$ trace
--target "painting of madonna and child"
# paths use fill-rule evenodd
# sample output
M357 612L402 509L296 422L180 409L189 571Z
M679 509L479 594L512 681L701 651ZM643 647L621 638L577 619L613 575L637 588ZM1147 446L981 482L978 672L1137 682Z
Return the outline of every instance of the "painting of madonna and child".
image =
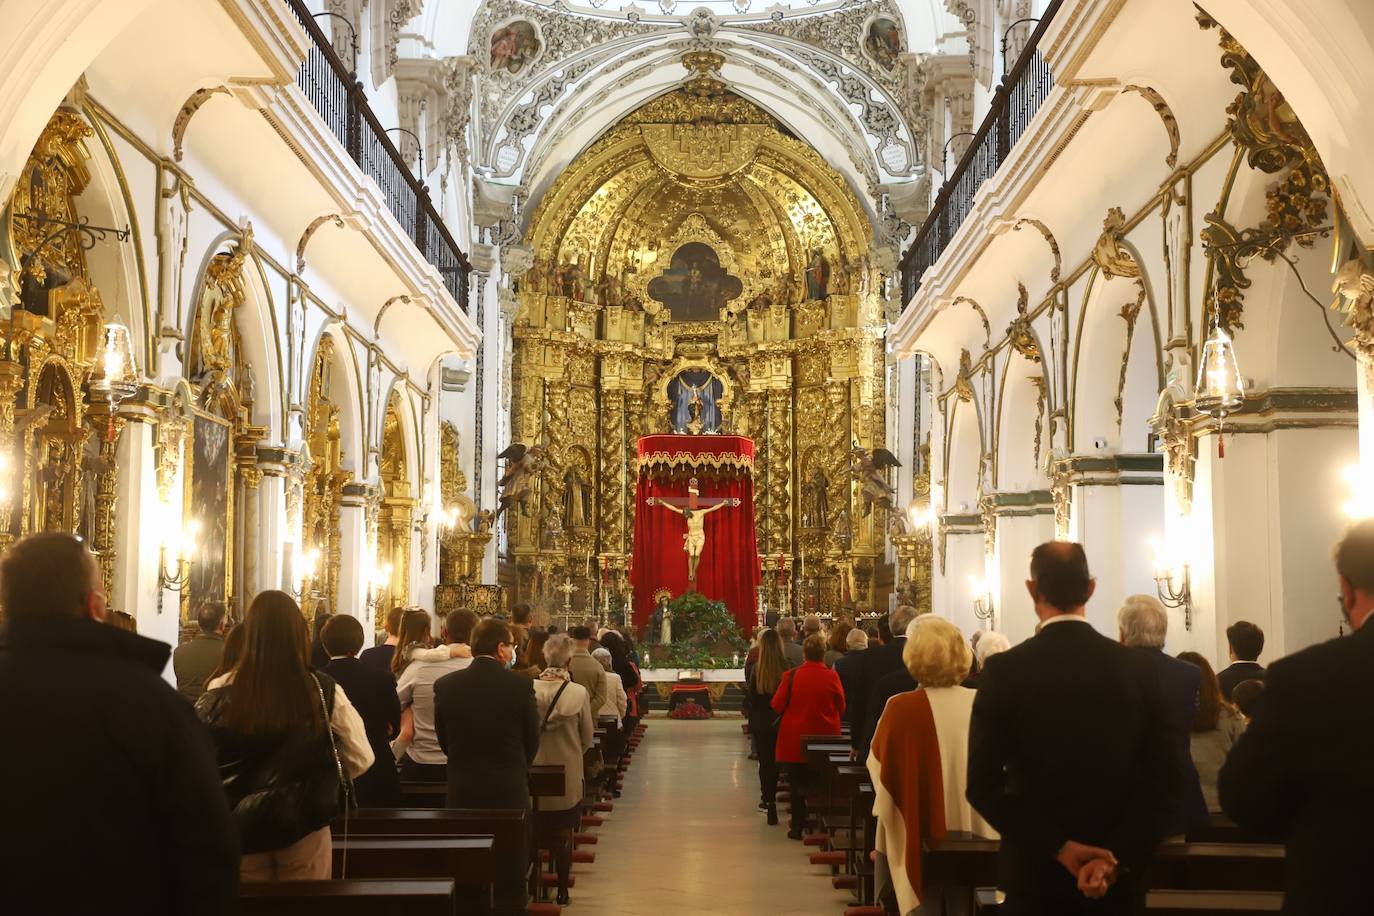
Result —
M743 293L743 285L740 279L727 273L720 263L717 254L710 246L700 242L687 242L674 252L667 270L649 282L647 290L651 298L664 304L674 322L703 322L720 320L720 310Z

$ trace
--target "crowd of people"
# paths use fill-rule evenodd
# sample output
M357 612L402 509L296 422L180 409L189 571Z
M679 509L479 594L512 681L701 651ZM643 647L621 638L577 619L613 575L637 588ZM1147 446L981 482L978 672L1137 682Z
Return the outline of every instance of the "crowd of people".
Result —
M318 613L312 629L294 598L282 591L262 591L227 632L225 606L208 602L196 615L197 634L176 649L139 635L106 613L100 569L79 538L48 532L19 539L0 558L0 694L6 698L0 722L13 741L0 769L12 790L0 805L0 871L7 913L233 913L239 882L326 879L332 872L332 823L351 808L399 806L402 780L444 783L449 807L530 809L528 767L561 764L567 790L561 799L542 796L531 823L557 864L559 903L567 903L572 849L586 780L601 778L584 770L598 716L612 716L633 733L641 684L632 640L620 631L583 625L561 634L531 626L529 607L516 607L510 620L457 609L439 620L421 608L395 609L387 616L385 641L366 650L363 625L351 615ZM524 861L498 863L498 880L524 887ZM170 657L177 687L162 679ZM74 882L69 869L79 861L82 875Z
M1129 595L1119 605L1115 638L1099 634L1085 617L1096 586L1081 544L1051 541L1034 549L1026 585L1039 621L1035 636L1014 647L997 631L965 635L944 618L899 605L871 632L838 621L826 634L819 618L783 619L759 633L746 665L745 702L760 784L760 807L776 825L779 771L787 773L792 814L788 836L801 839L807 820L806 794L813 778L805 763L802 736L841 735L846 724L854 758L865 763L874 783L880 884L889 913L966 913L967 895L922 880L922 843L956 830L1000 841L998 886L1007 896L1001 912L1014 914L1143 913L1151 863L1160 843L1178 839L1224 815L1246 830L1287 844L1285 914L1346 913L1369 909L1360 866L1374 850L1368 829L1374 810L1374 731L1363 698L1374 685L1374 626L1363 625L1374 612L1374 520L1353 526L1334 550L1341 609L1352 635L1321 643L1262 667L1262 628L1243 620L1226 628L1230 663L1218 672L1199 652L1165 653L1168 613L1155 596Z

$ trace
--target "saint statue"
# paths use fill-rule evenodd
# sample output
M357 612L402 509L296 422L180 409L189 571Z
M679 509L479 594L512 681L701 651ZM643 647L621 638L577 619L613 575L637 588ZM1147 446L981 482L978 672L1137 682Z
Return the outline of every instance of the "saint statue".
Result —
M564 504L563 513L567 525L572 528L588 527L591 523L591 498L590 489L577 466L572 466L567 469L564 479L565 486L563 500Z
M829 517L828 504L828 480L820 463L818 462L813 466L813 470L804 489L803 526L810 528L824 528Z
M805 278L807 294L806 298L811 301L823 300L827 297L830 275L830 264L818 248L813 251L805 271Z

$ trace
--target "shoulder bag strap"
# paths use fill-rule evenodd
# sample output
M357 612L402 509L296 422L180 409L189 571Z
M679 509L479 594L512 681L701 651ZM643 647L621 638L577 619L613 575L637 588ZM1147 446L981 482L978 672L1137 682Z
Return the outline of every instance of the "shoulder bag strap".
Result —
M312 672L311 677L316 686L324 719L325 730L329 740L343 797L344 821L344 838L348 838L349 828L349 814L354 802L352 782L347 776L342 763L333 731L330 710L326 702L324 692L318 677ZM346 878L347 860L347 846L345 846L341 864L340 879Z
M556 707L558 701L563 693L568 687L570 680L564 680L547 709L543 720L540 727L541 734L546 727Z

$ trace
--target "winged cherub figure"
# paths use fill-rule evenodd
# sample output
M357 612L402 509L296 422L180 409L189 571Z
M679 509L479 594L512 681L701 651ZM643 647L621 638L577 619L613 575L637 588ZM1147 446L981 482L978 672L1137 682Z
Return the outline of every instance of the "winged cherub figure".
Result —
M498 460L507 461L505 471L498 481L500 495L496 518L513 505L517 505L523 515L529 516L528 500L535 479L547 466L544 446L537 445L529 446L515 442L497 456Z
M895 495L895 489L887 484L885 472L888 468L900 467L902 463L886 448L865 449L855 445L851 452L851 472L859 481L864 507L864 517L870 515L874 504L889 510L893 508L892 499Z

